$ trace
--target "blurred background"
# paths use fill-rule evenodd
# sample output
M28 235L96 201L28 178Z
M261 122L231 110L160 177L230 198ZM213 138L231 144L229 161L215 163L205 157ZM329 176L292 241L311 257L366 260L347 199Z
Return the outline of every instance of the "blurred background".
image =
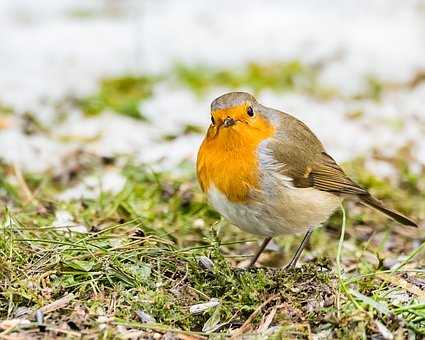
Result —
M197 1L87 1L71 0L13 1L1 0L0 5L0 157L6 162L17 164L25 170L39 172L61 166L64 159L77 149L107 157L120 154L132 155L136 161L153 163L157 167L169 169L186 160L193 161L203 133L209 123L209 104L217 96L233 89L251 91L266 105L284 110L304 120L323 141L328 150L340 162L378 152L388 157L407 145L412 151L417 172L425 163L425 8L424 1L372 1L362 4L357 1L251 1L215 1L209 6ZM387 176L392 170L376 160L367 164L374 171Z
M73 0L12 1L2 0L0 6L0 163L4 179L0 195L6 203L11 201L11 188L15 186L18 205L38 197L59 203L82 199L96 200L101 193L117 194L134 184L135 179L128 175L128 164L184 178L197 193L194 165L197 150L210 120L209 105L214 98L228 91L241 90L255 94L263 104L291 113L307 123L323 142L328 151L357 180L391 205L420 220L425 218L425 208L421 194L425 188L425 3L421 1L372 1L361 4L357 1L265 1L216 1L209 6L197 1ZM64 216L56 212L56 223L60 225L74 220L66 207ZM360 211L357 219L364 220Z
M110 338L124 330L109 322L115 318L147 322L145 312L164 325L185 330L216 330L220 321L230 329L236 315L242 323L276 292L273 283L282 281L260 271L247 281L230 275L232 268L245 266L259 239L227 224L209 207L197 184L194 166L197 151L210 120L210 101L231 90L252 92L262 104L291 113L309 125L332 155L350 175L388 205L412 217L423 227L425 219L425 2L421 0L260 1L72 0L0 0L0 290L0 319L31 318L33 310L73 293L72 307L50 315L48 322L68 332L78 330L74 335L89 334L91 326ZM356 297L367 317L359 320L358 305L341 296L334 279L335 259L342 222L341 211L315 232L301 262L312 277L323 272L322 264L330 268L321 285L310 286L311 280L300 276L292 293L299 300L289 301L286 288L280 291L287 307L280 306L275 322L300 327L309 339L314 334L324 334L323 338L364 338L390 330L407 333L405 327L425 335L423 300L425 228L404 228L378 213L347 201L347 229L341 265L351 288L359 292ZM259 261L261 266L283 266L295 251L300 239L298 235L276 238ZM209 297L220 297L221 317L212 309L200 315L190 315L190 306L208 301ZM214 280L199 263L199 256L206 256L216 264ZM379 283L374 274L394 270ZM9 336L10 324L1 326ZM324 262L313 262L320 257L331 259ZM362 277L370 277L370 287Z

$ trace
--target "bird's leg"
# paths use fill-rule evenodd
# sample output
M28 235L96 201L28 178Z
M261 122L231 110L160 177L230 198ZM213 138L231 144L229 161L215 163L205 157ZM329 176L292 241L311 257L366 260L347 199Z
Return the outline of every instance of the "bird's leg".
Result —
M293 257L286 267L286 268L290 269L295 268L296 265L298 260L300 257L304 249L310 238L313 231L313 228L310 227L304 237L302 241L298 247Z
M268 244L272 239L272 237L269 237L265 238L261 245L255 254L252 258L247 268L251 268L254 267L255 264L261 254L264 250Z

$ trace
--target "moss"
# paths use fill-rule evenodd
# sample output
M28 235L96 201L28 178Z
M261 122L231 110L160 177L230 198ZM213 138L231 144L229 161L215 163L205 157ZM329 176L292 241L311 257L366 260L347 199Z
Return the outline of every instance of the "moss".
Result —
M183 169L178 176L164 172L154 172L148 167L129 162L121 169L128 182L122 191L116 194L104 193L97 198L62 202L55 202L55 194L76 180L64 176L60 181L51 179L52 174L46 172L44 181L38 175L24 174L31 190L38 190L37 197L44 210L35 204L20 204L19 194L1 215L0 251L0 319L11 318L22 307L36 309L73 292L75 300L62 310L49 314L48 324L57 327L72 320L83 336L106 334L112 338L120 336L119 324L131 329L145 329L148 337L148 327L161 333L186 331L199 335L206 329L225 336L249 320L246 333L252 335L270 314L275 312L268 337L303 337L324 332L330 337L372 337L376 332L375 319L392 329L393 320L376 309L371 301L384 306L404 321L397 326L403 330L409 329L418 334L425 331L418 302L413 298L399 307L391 299L392 292L406 294L404 288L382 281L377 271L386 270L384 261L377 265L368 261L370 256L386 248L359 241L358 229L352 227L373 228L372 232L383 244L404 241L412 246L403 235L375 228L378 219L349 219L347 240L342 259L344 268L349 268L341 283L335 276L333 264L341 220L337 213L326 227L315 232L298 268L289 271L281 268L235 269L240 260L239 254L249 255L253 249L247 241L247 234L220 223L220 239L214 224L219 217L207 204L196 186L193 172ZM52 227L56 209L65 209L71 213L75 221L88 226L88 233L80 234ZM401 186L391 189L403 198L407 191L417 200L423 194L417 189L423 179L417 178L408 166L400 175ZM358 172L361 183L375 190L388 191L388 187L366 171L362 160L358 160L347 167ZM86 175L121 162L87 160L80 155L75 161L80 163L80 169ZM208 302L214 297L220 304L197 315L189 312L191 305ZM12 183L10 169L4 164L2 171L2 189L11 184L12 193L20 189ZM423 279L423 274L406 272L393 275L415 285ZM297 237L278 240L289 255L296 246ZM141 311L156 319L157 324L143 324L137 314ZM208 257L214 263L211 269L199 264L199 256ZM408 248L383 255L396 257L415 249ZM401 165L406 150L390 162ZM409 266L421 267L419 256L410 261ZM367 299L349 295L351 290L361 293ZM107 315L107 325L101 327L99 319ZM342 282L346 285L348 291L339 291ZM57 335L49 330L47 336ZM34 326L27 332L35 332Z
M247 64L244 68L235 70L225 69L216 69L204 66L199 66L191 67L181 64L176 66L175 73L178 81L200 95L213 87L225 87L237 90L243 88L249 88L258 93L266 89L278 91L293 91L295 90L309 93L323 98L327 98L333 95L334 91L319 86L317 80L317 70L296 60L285 62L279 62L264 64L254 62Z

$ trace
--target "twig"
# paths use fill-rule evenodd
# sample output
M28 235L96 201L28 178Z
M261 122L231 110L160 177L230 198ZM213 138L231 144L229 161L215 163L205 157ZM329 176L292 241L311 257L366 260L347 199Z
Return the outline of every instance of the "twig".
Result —
M256 309L248 318L243 324L242 326L235 331L232 335L232 339L235 339L240 337L248 328L252 321L262 309L274 299L278 297L278 295L276 294L271 296Z
M18 184L20 187L22 191L21 191L23 198L24 203L29 203L33 201L35 199L26 182L24 178L21 170L19 166L15 163L13 166L14 171Z
M169 332L176 333L180 336L181 335L186 335L191 336L195 339L207 339L203 333L197 332L187 331L171 327L166 325L160 324L144 323L134 322L130 322L114 317L112 320L113 324L120 325L130 328L147 329L152 330L163 333Z
M25 180L21 170L19 166L15 163L13 166L14 171L18 184L21 189L22 199L24 204L35 203L38 208L43 212L47 211L45 207L41 204L39 200L37 200L29 188Z
M69 304L74 298L76 296L72 293L70 293L59 299L47 305L40 308L39 310L46 314L62 308Z
M260 333L265 332L269 327L275 316L278 309L278 306L275 306L271 311L265 318L262 324L257 328L257 332Z

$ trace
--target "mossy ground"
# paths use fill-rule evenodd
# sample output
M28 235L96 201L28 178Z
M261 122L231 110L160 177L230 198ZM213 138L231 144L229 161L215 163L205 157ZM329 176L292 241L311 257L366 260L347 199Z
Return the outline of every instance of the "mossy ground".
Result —
M128 163L120 169L127 180L125 188L115 195L103 194L97 199L82 199L65 203L55 200L55 194L68 185L66 173L43 177L26 174L25 181L30 191L37 192L37 199L26 203L19 184L12 181L13 169L6 165L2 166L2 199L9 206L2 211L2 225L0 243L0 319L24 318L34 322L4 329L2 335L13 334L44 336L130 337L135 334L146 336L170 332L185 337L202 337L211 334L254 334L260 330L265 337L310 337L314 335L358 338L379 334L381 326L403 337L409 334L425 334L425 308L423 304L425 275L423 257L419 254L402 262L404 257L423 245L417 232L399 227L377 214L352 206L347 223L348 235L342 256L343 276L339 278L335 260L342 215L337 213L326 226L316 231L300 267L294 270L285 270L278 267L266 267L251 271L236 269L254 249L253 238L222 221L217 224L218 215L208 207L197 187L192 173L180 174L178 178L170 174L152 172L148 168ZM400 202L397 207L407 212L424 211L423 194L418 188L423 185L423 178L413 178L409 171L401 172L400 188L392 189L362 169L359 180L385 197L388 189L388 204ZM267 252L261 260L263 266L282 265L294 250L300 237L282 237L277 240L282 250L278 252ZM87 233L72 232L72 227L53 227L54 215L59 209L71 212L75 222L89 227ZM71 294L68 304L45 315L45 332L34 320L34 311ZM84 161L85 173L114 165L113 160L104 161L91 157L90 162ZM190 306L208 302L216 298L219 304L197 314L190 313ZM138 315L141 311L153 318L156 323L143 323ZM360 159L347 167L358 174L362 163ZM402 266L394 272L391 261L400 262ZM205 257L213 261L210 267L201 264Z
M10 164L0 163L0 200L2 204L0 238L0 321L0 339L15 336L33 337L138 338L179 338L186 339L251 335L260 338L383 338L391 332L396 338L420 338L425 335L425 291L424 229L402 228L378 213L349 202L347 206L346 234L341 253L337 254L343 218L338 211L325 226L316 230L297 270L281 269L296 249L301 236L277 237L274 251L267 251L260 259L261 269L240 270L254 251L259 240L226 223L206 202L196 183L192 164L182 164L176 172L155 172L147 165L138 164L127 155L107 158L98 157L83 150L64 163L59 172L23 173ZM252 64L237 72L178 66L171 79L201 95L212 86L235 88L248 86L257 92L267 89L278 91L299 91L325 99L338 93L318 86L316 69L294 61L269 65ZM397 175L390 179L379 179L367 170L366 160L359 158L344 166L347 172L388 204L423 223L425 216L425 169L414 166L412 150L407 146L391 157L375 154L372 159L393 168ZM124 76L102 80L97 93L74 101L74 105L91 116L109 110L138 119L144 119L139 104L152 94L152 88L161 77ZM65 201L58 198L62 191L76 185L86 176L99 175L110 170L118 172L127 179L124 188L117 193L101 192L99 196ZM385 89L374 80L371 92L361 96L378 100ZM71 215L70 225L58 225L55 220L63 210ZM28 120L32 133L45 133L45 128L33 120ZM198 126L187 126L182 133L199 133ZM36 311L42 309L45 320L36 317ZM84 233L76 232L82 225Z

